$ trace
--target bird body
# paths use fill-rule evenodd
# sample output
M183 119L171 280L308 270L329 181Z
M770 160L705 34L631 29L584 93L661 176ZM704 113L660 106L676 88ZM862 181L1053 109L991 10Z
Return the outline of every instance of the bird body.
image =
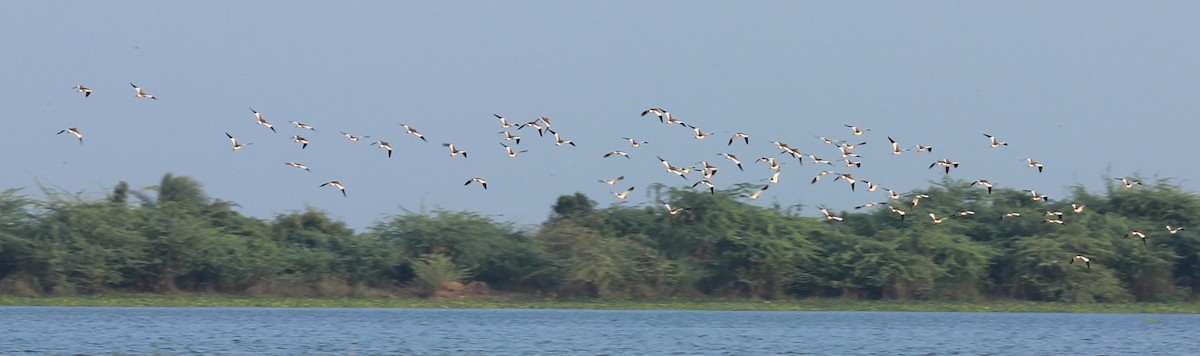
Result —
M251 108L250 109L256 117L257 124L264 126L268 128L274 132L277 132L273 125L268 122L261 113L258 112ZM351 140L355 141L357 140L352 138Z
M288 121L293 124L296 128L309 130L311 131L315 131L315 127L312 126L301 122L295 121Z
M374 145L381 149L383 149L387 151L388 158L392 157L393 148L390 144L390 143L386 141L381 140L379 141L373 142L372 145Z
M1084 263L1086 267L1090 270L1090 258L1086 257L1086 256L1081 254L1077 254L1070 260L1069 265L1074 263L1073 262L1077 260L1078 260Z
M328 182L327 182L320 185L319 187L331 186L340 190L344 197L346 196L345 186L339 181L337 180L333 180Z
M306 148L309 143L309 141L304 137L299 135L295 135L291 137L291 138L294 142L299 143L302 145L302 149Z
M627 189L619 193L613 193L616 197L617 199L622 200L626 200L626 199L630 193L634 190L634 189L633 185Z
M83 135L80 130L74 127L70 127L59 131L57 134L69 133L77 137L77 138L81 145L83 144Z
M511 158L516 158L519 153L523 153L528 151L526 150L517 151L513 149L513 148L502 143L499 144L502 145L506 151L507 156Z
M231 142L232 144L232 151L236 151L242 148L247 145L249 145L252 143L239 143L237 139L228 133L226 131L226 135Z
M79 84L73 89L76 91L85 95L85 99L88 95L89 97L93 90L81 84Z
M989 139L990 143L990 147L994 148L998 148L1004 146L1008 146L1008 142L1003 142L999 141L996 137L989 134L984 133L983 135Z
M485 179L478 177L474 177L465 182L463 186L468 185L473 182L479 183L486 191L487 187L487 182Z
M141 98L147 98L155 100L157 100L157 98L153 95L147 93L140 87L139 87L132 83L129 84L135 89L136 97Z
M443 143L443 146L449 148L450 152L451 151L449 155L452 157L456 156L460 154L465 158L467 157L467 152L468 151L459 149L454 145L456 144L448 143Z
M311 170L305 165L301 163L295 162L285 162L285 164L298 169L302 169L306 171L311 172Z
M402 126L406 131L406 133L415 136L419 138L423 141L427 141L423 134L418 131L410 126L406 124L401 124Z

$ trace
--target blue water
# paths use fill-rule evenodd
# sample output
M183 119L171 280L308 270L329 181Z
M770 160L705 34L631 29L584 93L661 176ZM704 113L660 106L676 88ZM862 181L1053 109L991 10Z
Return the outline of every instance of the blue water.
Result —
M91 307L0 307L0 354L310 354L371 355L375 354L618 355L683 355L706 354L745 355L794 354L833 355L1039 355L1062 354L1091 355L1200 355L1200 315L1007 313L828 312L631 311L538 310L329 309L255 308L113 308Z

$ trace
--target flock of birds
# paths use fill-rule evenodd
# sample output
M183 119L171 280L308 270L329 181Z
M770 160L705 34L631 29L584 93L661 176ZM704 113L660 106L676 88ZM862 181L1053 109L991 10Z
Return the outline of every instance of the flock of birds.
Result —
M774 184L779 183L785 160L795 159L798 164L826 165L829 169L823 169L810 179L810 184L817 184L823 177L832 176L832 180L845 182L851 191L855 191L861 180L867 192L883 191L888 199L859 205L853 209L864 209L884 205L902 221L916 211L922 199L929 199L930 195L918 193L903 193L883 187L880 183L856 177L849 170L862 167L861 156L854 151L868 142L859 140L872 129L846 124L853 141L832 139L821 136L815 137L822 143L834 147L831 151L839 157L836 161L827 160L780 141L771 141L778 154L758 157L752 164L766 164L770 175L762 180L768 182L741 197L750 200L758 200ZM499 144L508 158L515 158L529 150L517 150L523 138L518 134L525 132L536 132L540 138L553 138L555 146L577 146L554 128L550 118L541 116L525 123L512 123L504 116L493 113L503 136ZM657 155L666 172L688 181L693 173L701 176L690 184L692 188L703 186L713 195L716 191L715 178L719 169L718 165L705 160L688 165L677 165ZM714 134L683 121L665 109L655 107L644 110L640 116L658 119L662 125L671 126L678 125L691 131L694 140L705 140ZM629 146L630 151L615 149L603 154L603 158L621 157L631 160L630 153L651 142L624 135L621 139ZM891 156L910 152L933 153L934 146L918 144L910 148L888 135ZM970 210L962 210L940 217L934 212L927 213L932 224L941 224L949 218L968 218L977 214ZM959 167L960 162L942 158L929 163L928 169L939 168L946 174ZM743 132L733 132L725 142L727 147L735 145L751 145L751 136ZM256 124L278 134L275 126L260 111L249 108ZM1064 224L1063 211L1046 211L1042 222L1048 224ZM1006 148L1010 144L988 133L983 133L984 142L993 149ZM730 152L716 153L741 171L746 171L742 159ZM443 143L450 156L467 158L469 152L454 143ZM402 133L428 143L426 136L411 125L401 123ZM392 157L394 148L389 141L380 139L369 143ZM346 187L340 180L329 180L318 186L338 189L343 196L347 196ZM251 145L226 132L233 152ZM673 207L668 203L659 202L672 217L690 211L687 207ZM826 221L841 222L846 218L836 215L825 207L818 207ZM317 132L314 126L299 121L289 121L292 127L303 132ZM82 146L84 134L78 127L61 129L58 134L68 133L76 137ZM136 98L159 100L154 96L131 82ZM1135 178L1116 178L1124 188L1133 189L1142 184ZM1044 164L1030 157L1024 160L1027 167L1041 173L1045 168ZM1024 189L1033 201L1046 202L1051 198L1032 189ZM976 179L971 184L985 189L990 196L994 185L987 179ZM618 200L625 201L634 190L634 185L611 194ZM299 133L291 136L290 140L305 150L310 141ZM465 181L464 186L476 183L486 190L489 183L484 177L471 177ZM1089 269L1092 258L1081 253L1074 256L1068 264L1080 261ZM623 174L614 178L598 179L600 183L613 187L626 178ZM351 143L372 137L339 131ZM1124 236L1139 238L1146 244L1147 234L1139 230L1130 230ZM1003 212L997 219L1003 220L1022 217L1020 212ZM293 168L311 172L310 168L301 162L283 162ZM73 89L89 98L93 90L81 84ZM1166 225L1168 235L1175 235L1185 229L1181 227ZM1078 214L1084 211L1085 205L1073 203L1071 213ZM835 171L834 166L844 166L845 171Z

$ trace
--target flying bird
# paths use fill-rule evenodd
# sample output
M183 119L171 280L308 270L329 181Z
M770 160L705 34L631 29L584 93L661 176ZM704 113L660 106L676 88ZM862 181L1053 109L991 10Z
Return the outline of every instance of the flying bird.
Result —
M254 114L257 120L257 123L264 126L268 128L272 131L277 133L276 129L266 120L262 114L256 111L252 107L250 109ZM356 141L358 139L351 138L352 141Z
M911 206L910 205L910 210L915 210L918 205L923 198L930 198L930 196L926 194L917 194L912 197Z
M708 137L708 134L705 133L698 127L690 125L685 125L688 127L694 130L694 138L698 140L702 140Z
M556 142L556 146L560 146L566 144L568 144L572 146L576 146L576 144L570 140L566 140L560 137L559 133L554 131L550 131L554 135Z
M506 130L501 132L505 134L505 140L508 141L513 141L517 144L519 144L521 139L521 137L516 135L514 135L510 132Z
M821 207L820 210L824 215L826 220L831 220L840 222L844 221L844 217L836 216L829 212L827 208Z
M870 202L860 205L854 207L854 209L859 209L870 208L877 205L883 205L887 203L886 201L884 202Z
M627 189L619 193L613 193L617 199L621 200L625 200L628 196L634 189L633 185Z
M865 134L865 132L870 131L870 129L860 129L859 127L852 125L847 124L843 126L845 126L851 129L852 130L852 134L856 136L861 136Z
M673 208L667 203L663 203L664 207L666 208L669 215L676 215L686 210L688 210L688 208L680 207Z
M770 169L774 170L778 170L781 169L781 164L777 163L774 157L770 157L764 156L756 160L755 163L760 162L765 162L769 164L770 165Z
M301 122L295 121L288 121L291 123L297 128L302 129L306 129L311 131L315 131L315 128L312 126Z
M1113 178L1121 182L1125 188L1132 188L1136 185L1141 185L1142 183L1140 181L1133 179L1122 177L1118 178Z
M302 144L302 149L306 148L309 143L309 141L304 137L299 135L295 135L291 137L291 138L294 142Z
M718 171L718 167L710 164L706 161L701 161L702 167L702 175L707 179L711 179Z
M990 147L994 148L998 148L1002 146L1008 146L1008 142L1003 142L999 141L996 137L989 134L984 133L983 135L989 139L990 143Z
M892 154L894 155L898 155L903 153L903 152L909 150L907 149L901 149L899 143L893 139L889 136L887 137L890 142L891 142L892 148Z
M89 96L92 92L92 89L88 88L81 84L79 84L73 89L76 91L85 95L85 98Z
M751 194L745 196L751 200L758 200L762 193L770 187L769 185L764 185L763 187Z
M867 183L867 191L870 192L874 192L880 187L878 183L871 182L866 180L862 180L866 185Z
M1073 213L1074 213L1078 214L1083 212L1086 206L1086 204L1080 204L1072 203L1071 205Z
M73 127L69 128L67 128L59 131L57 134L69 133L77 137L77 138L82 146L83 142L83 135L77 128Z
M1024 191L1030 193L1031 197L1032 200L1037 201L1037 200L1048 201L1049 197L1046 195L1040 194L1034 190L1028 189L1026 189L1022 191Z
M727 146L732 145L732 144L736 139L740 138L744 140L745 144L749 144L749 135L745 133L741 132L735 132L731 138L729 140Z
M401 124L401 126L405 128L407 134L413 135L427 142L427 139L418 131L410 126L406 124Z
M933 223L936 224L940 224L944 222L945 218L937 218L935 214L934 213L930 213L928 214L931 218Z
M523 153L528 151L527 150L523 150L517 151L510 147L502 143L499 144L502 145L506 151L507 156L511 158L515 158L517 157L519 153Z
M1052 216L1056 219L1062 220L1061 219L1063 218L1064 214L1063 212L1059 211L1047 211L1043 214L1046 216Z
M623 156L628 159L630 158L628 154L626 152L618 150L614 150L607 153L602 156L605 158L607 158L611 156L616 155Z
M1141 239L1144 245L1146 245L1146 235L1140 231L1138 230L1131 230L1124 236L1127 237L1131 237L1129 236L1137 237Z
M811 180L810 184L814 184L818 182L821 178L827 175L836 172L828 170L824 170L816 174L812 180Z
M630 143L631 147L636 148L640 147L641 144L646 144L650 142L644 141L640 141L634 138L630 137L621 137L626 140Z
M344 197L346 196L346 193L344 185L339 181L337 180L334 180L327 182L320 185L319 187L331 186L340 190Z
M979 179L971 183L971 187L977 184L981 186L986 188L989 195L991 195L993 190L993 184L986 179Z
M736 156L736 155L728 153L722 153L718 154L721 155L733 162L740 169L738 170L744 171L741 162Z
M535 120L528 122L527 123L518 125L517 128L519 130L525 127L532 127L536 129L539 135L540 136L544 136L543 132L544 128L539 124L539 120L535 119Z
M229 138L232 143L232 151L236 151L244 147L244 146L252 144L253 143L239 143L235 137L226 132L226 136Z
M136 93L136 97L141 98L147 98L157 100L155 96L152 95L147 93L141 88L137 86L132 83L129 84L134 88Z
M951 168L956 168L959 166L959 162L955 161L951 161L948 159L944 159L937 161L933 162L929 167L930 169L936 166L940 166L944 167L946 174L948 174Z
M832 163L831 162L820 157L818 157L814 155L807 155L814 164L823 164L832 165Z
M371 145L375 145L381 149L385 149L389 158L392 157L393 147L386 141L381 140L376 142L371 143Z
M478 177L474 177L465 182L463 186L468 185L473 182L479 183L486 191L487 187L487 182L485 179Z
M613 186L618 182L624 179L624 176L620 176L612 179L600 179L599 182L612 186Z
M503 129L507 129L511 127L512 125L508 122L507 118L495 113L493 114L500 122L501 126Z
M856 180L854 179L850 173L838 173L838 174L834 179L834 181L840 180L844 180L848 182L852 191L856 190L855 189Z
M662 108L653 107L655 108L650 108L642 112L640 116L645 116L648 114L654 114L659 118L661 123L665 123L664 117L670 117L670 113Z
M715 186L711 181L707 179L702 179L704 180L700 180L695 183L693 183L691 187L694 188L698 185L702 184L708 187L710 191L710 194L715 194Z
M458 149L454 144L450 143L443 143L442 145L450 149L450 156L452 157L456 156L460 154L465 158L467 157L467 151Z
M777 170L771 175L772 176L768 179L769 183L775 184L779 182L779 179L781 175L782 170Z
M1039 173L1043 172L1044 167L1043 163L1038 162L1031 158L1027 158L1027 163L1028 167L1037 169Z
M900 209L895 206L889 205L889 208L891 212L896 214L899 215L901 222L904 222L906 216L906 212L904 210Z
M285 164L298 169L302 169L306 171L311 172L311 170L305 165L301 163L295 162L285 162Z
M1183 227L1174 227L1170 225L1166 225L1167 232L1171 235L1175 235L1184 230L1186 229Z
M364 138L369 138L371 137L366 135L362 136L356 136L349 133L343 132L339 132L343 135L346 136L348 140L352 142L356 142Z
M1070 260L1069 265L1074 263L1073 262L1077 260L1081 260L1090 271L1090 258L1087 257L1081 254L1077 254Z

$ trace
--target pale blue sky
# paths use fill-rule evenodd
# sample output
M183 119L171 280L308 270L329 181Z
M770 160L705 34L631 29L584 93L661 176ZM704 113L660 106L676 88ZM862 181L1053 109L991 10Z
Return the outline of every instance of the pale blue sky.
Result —
M713 181L721 187L768 178L770 171L753 159L778 153L769 142L777 140L832 161L838 152L814 137L853 139L843 123L872 128L861 148L863 168L800 166L788 158L781 181L754 204L825 205L839 210L885 198L885 193L850 192L842 182L807 183L821 169L844 171L901 191L925 187L942 175L926 166L944 157L963 163L951 176L963 179L989 178L999 186L1043 191L1060 198L1068 186L1080 183L1099 191L1104 173L1170 177L1195 192L1200 167L1173 162L1200 150L1194 137L1200 130L1200 2L755 2L489 2L119 2L0 2L0 84L1 145L8 155L0 176L0 188L21 187L36 195L38 182L98 199L121 179L137 187L154 185L165 172L197 178L212 197L241 203L241 212L264 219L312 205L360 229L388 215L428 208L477 211L522 224L542 222L557 195L582 191L605 206L615 201L609 192L636 185L628 204L653 204L645 194L650 183L683 184L683 180L664 171L655 156L688 165L706 159L722 168ZM579 147L558 147L527 129L518 131L528 152L515 159L505 158L494 112L521 123L543 115ZM655 105L715 135L697 142L687 128L666 126L637 114ZM338 130L389 140L397 150L392 159L366 142L350 143ZM934 152L890 156L886 135L910 147L918 143L936 146ZM277 125L277 135L254 123L251 106ZM442 142L453 142L470 151L470 158L450 158ZM752 134L751 145L725 146L734 130ZM731 151L747 162L742 173L716 154ZM409 123L426 134L429 144L404 134L399 123ZM347 184L348 197L318 185L332 178ZM224 131L255 144L233 153ZM75 126L85 133L85 146L56 131ZM156 101L134 98L130 81L160 98ZM313 124L318 132L306 134L288 126L289 119ZM1011 143L1009 147L989 149L984 131ZM489 179L489 190L461 184L475 175ZM652 143L633 150L619 137L632 135ZM1026 156L1047 163L1042 175L1024 166ZM596 182L619 174L628 177L616 189ZM304 151L288 139L299 132L312 142ZM634 159L600 157L612 149L626 149ZM80 82L96 91L87 99L70 89ZM304 162L314 170L310 174L284 165L285 161Z

